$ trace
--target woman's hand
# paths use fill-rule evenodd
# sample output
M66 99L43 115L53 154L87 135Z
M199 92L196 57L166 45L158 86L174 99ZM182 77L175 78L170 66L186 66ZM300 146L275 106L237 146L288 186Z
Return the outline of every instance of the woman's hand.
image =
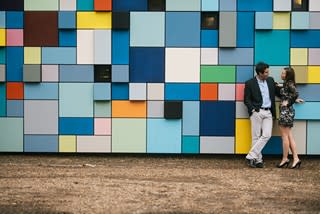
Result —
M286 107L288 105L288 101L286 100L284 100L281 104L281 106Z
M304 100L299 98L295 100L295 102L300 104L305 102L304 101Z

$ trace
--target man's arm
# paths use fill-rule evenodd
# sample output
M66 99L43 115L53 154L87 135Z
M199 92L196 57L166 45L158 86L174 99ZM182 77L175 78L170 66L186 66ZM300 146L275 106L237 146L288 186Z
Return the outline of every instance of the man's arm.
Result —
M247 106L248 110L249 113L254 111L255 110L252 104L251 95L252 97L251 93L249 81L248 80L245 84L244 95L244 104Z

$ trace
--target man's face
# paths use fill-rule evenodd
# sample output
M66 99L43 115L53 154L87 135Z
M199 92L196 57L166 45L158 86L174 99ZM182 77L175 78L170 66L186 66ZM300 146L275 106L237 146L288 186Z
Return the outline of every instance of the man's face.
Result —
M266 68L263 73L259 73L259 78L262 80L266 80L268 78L269 74L269 68Z

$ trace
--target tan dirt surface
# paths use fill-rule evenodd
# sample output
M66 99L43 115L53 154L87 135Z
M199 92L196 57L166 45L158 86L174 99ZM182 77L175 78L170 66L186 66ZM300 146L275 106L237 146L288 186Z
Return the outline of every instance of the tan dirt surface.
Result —
M320 213L320 157L302 157L302 164L300 169L296 170L275 168L279 157L265 157L266 167L262 169L252 169L245 166L244 156L219 156L215 155L201 156L172 156L122 155L22 155L0 154L0 213Z

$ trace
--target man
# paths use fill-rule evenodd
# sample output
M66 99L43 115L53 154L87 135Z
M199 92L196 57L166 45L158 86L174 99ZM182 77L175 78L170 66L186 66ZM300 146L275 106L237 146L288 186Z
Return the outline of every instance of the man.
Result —
M263 168L264 165L261 152L266 144L270 138L272 134L273 117L275 117L275 97L276 89L274 79L271 77L269 77L269 65L263 62L260 62L255 66L256 76L245 83L244 102L247 107L251 122L252 144L250 152L247 154L246 159L248 166L255 168Z

